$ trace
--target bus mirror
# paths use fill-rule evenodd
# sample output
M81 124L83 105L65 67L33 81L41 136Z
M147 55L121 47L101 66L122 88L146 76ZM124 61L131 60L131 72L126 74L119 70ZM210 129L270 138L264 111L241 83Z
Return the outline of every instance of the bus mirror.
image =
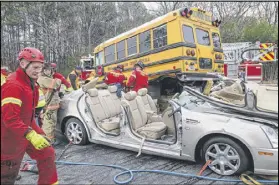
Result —
M218 21L218 19L214 20L216 21L212 21L212 25L218 27L219 27L220 23L221 25L221 20Z

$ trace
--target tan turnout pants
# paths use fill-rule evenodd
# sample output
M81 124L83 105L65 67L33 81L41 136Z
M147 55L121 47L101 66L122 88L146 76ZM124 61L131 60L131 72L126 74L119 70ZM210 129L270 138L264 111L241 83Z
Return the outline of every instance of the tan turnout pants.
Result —
M42 128L48 138L53 142L55 138L55 131L57 120L57 110L59 109L55 109L53 110L46 110L46 112L44 114L43 123Z

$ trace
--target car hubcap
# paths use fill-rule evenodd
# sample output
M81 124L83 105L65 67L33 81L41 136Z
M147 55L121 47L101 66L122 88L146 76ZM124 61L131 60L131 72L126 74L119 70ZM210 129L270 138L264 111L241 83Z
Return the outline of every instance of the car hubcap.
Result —
M74 122L70 122L72 123L68 124L67 131L67 137L71 142L72 140L73 144L77 144L81 143L83 135L82 130L80 125Z
M221 143L217 143L210 145L208 149L206 150L205 157L206 161L211 160L211 164L209 165L210 169L217 173L217 174L224 175L231 175L235 173L239 168L240 164L240 157L236 150L231 146L227 144Z

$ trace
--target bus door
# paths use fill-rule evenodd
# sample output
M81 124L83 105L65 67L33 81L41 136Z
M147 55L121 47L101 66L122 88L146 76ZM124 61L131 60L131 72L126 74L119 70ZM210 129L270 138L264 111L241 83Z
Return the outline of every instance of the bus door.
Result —
M198 66L199 72L204 73L209 72L213 72L214 68L214 63L213 65L214 59L213 46L211 45L210 38L210 33L209 29L202 28L200 27L196 27L194 31L195 32L197 48L197 56Z

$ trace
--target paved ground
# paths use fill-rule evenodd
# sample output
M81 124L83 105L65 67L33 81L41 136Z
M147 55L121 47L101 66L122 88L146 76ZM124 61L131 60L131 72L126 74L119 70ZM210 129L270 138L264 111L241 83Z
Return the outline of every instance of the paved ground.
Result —
M167 170L169 171L186 173L197 174L202 167L202 165L184 161L176 160L155 156L142 154L140 157L136 158L137 153L113 148L101 145L93 144L83 146L79 146L73 145L68 149L60 160L76 162L87 162L119 165L131 169L150 169ZM67 166L57 165L60 184L114 184L113 177L121 171L119 170L103 167L85 166ZM131 184L229 184L224 182L214 181L195 180L191 178L186 178L152 173L141 173L135 175L134 179ZM37 175L29 172L19 172L22 177L16 184L36 184L37 180ZM56 147L57 156L59 156L67 143L63 143ZM208 168L204 173L211 177L222 178L221 176L214 174ZM238 177L230 177L229 178L238 179ZM222 177L227 179L228 177ZM27 155L25 158L28 159Z

